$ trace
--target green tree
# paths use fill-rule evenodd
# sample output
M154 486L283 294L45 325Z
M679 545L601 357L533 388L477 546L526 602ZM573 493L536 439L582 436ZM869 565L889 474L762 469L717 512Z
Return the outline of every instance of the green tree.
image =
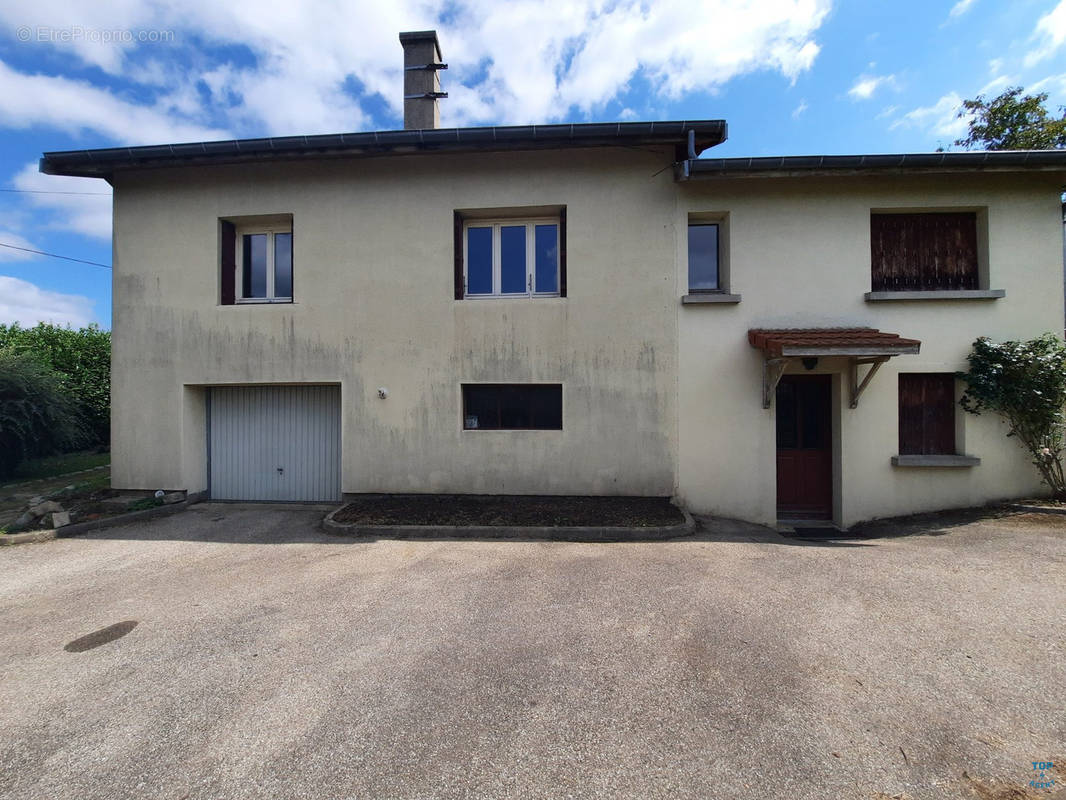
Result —
M997 344L983 337L975 341L968 359L969 371L958 375L967 385L960 404L966 411L977 414L987 411L1001 415L1009 427L1007 437L1016 437L1025 448L1056 499L1066 500L1066 479L1063 467L1064 433L1063 411L1066 406L1066 344L1056 335L1049 333L1028 342L1009 341Z
M1044 106L1049 94L1023 95L1023 87L1009 87L997 97L987 101L983 95L964 101L957 118L969 118L969 130L966 138L957 140L953 144L970 149L997 150L1055 149L1066 147L1066 110L1060 107L1061 117L1053 117Z
M0 350L8 349L27 354L59 374L66 389L73 398L86 425L88 436L87 444L108 444L110 437L110 370L111 342L110 333L94 325L78 329L41 323L31 328L23 328L15 323L10 325L0 324Z
M86 431L77 404L59 374L28 353L17 351L11 348L0 348L0 478L10 475L23 460L79 447L86 442Z

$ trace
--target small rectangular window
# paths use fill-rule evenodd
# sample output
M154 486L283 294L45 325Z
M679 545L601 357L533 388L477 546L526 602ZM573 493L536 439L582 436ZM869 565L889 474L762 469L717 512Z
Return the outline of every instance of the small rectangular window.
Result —
M951 373L900 373L899 377L899 455L956 455L955 428L955 376Z
M971 290L980 288L977 222L977 213L970 212L871 213L871 282L873 291L904 291Z
M221 219L221 304L246 303L293 302L293 239L291 218L274 215L267 216Z
M562 239L561 218L543 219L470 220L463 222L462 246L464 251L461 259L457 259L457 270L462 269L462 291L457 291L457 297L515 297L560 296L563 279L563 262L560 245Z
M463 384L463 428L467 430L562 430L562 384Z
M717 291L721 289L719 270L719 223L692 222L688 226L688 272L689 292Z

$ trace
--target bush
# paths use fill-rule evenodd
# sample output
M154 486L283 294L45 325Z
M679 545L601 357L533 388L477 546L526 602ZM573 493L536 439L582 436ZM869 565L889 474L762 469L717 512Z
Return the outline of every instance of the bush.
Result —
M989 411L1000 414L1008 424L1008 436L1017 438L1028 451L1043 480L1051 489L1056 499L1066 500L1066 480L1063 469L1064 432L1063 413L1066 402L1066 344L1057 336L1050 333L1026 342L1009 341L997 344L986 338L976 340L968 357L969 371L958 376L968 385L960 402L964 409L975 414Z
M107 445L110 440L110 381L111 335L94 324L84 328L76 329L41 323L31 328L22 328L17 323L10 325L0 324L0 349L10 349L26 354L60 374L66 387L77 405L88 435L86 445Z
M9 476L21 462L25 459L83 446L88 438L78 405L64 384L63 377L30 355L10 349L0 349L0 477Z

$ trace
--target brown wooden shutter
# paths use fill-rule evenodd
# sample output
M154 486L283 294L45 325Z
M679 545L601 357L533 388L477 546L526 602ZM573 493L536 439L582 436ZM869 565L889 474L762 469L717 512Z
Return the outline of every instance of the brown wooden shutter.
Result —
M221 219L220 223L221 305L235 305L236 257L236 232L234 223Z
M899 455L955 455L955 376L950 373L914 373L899 375Z
M567 249L566 245L567 233L567 210L564 205L560 210L559 229L559 288L561 297L567 297L567 266L566 257Z
M872 287L874 291L897 291L979 289L976 218L975 212L931 212L908 214L871 214L871 245Z
M454 236L454 295L455 299L463 299L465 283L464 278L463 243L463 218L459 211L455 211L453 216Z

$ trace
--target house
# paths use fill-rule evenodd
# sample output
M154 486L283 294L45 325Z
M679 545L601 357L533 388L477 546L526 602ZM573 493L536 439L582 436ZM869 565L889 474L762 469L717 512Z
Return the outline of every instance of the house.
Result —
M996 418L961 413L956 379L975 338L1017 339L1060 330L1063 318L1061 189L1066 181L1066 154L1057 151L720 159L700 156L727 137L723 120L439 129L441 51L434 32L401 33L405 67L405 130L45 153L40 168L49 174L103 177L114 186L113 484L116 488L180 490L233 500L337 500L349 492L672 495L693 510L771 524L783 518L827 518L845 526L869 518L976 504L1040 492L1036 471Z

